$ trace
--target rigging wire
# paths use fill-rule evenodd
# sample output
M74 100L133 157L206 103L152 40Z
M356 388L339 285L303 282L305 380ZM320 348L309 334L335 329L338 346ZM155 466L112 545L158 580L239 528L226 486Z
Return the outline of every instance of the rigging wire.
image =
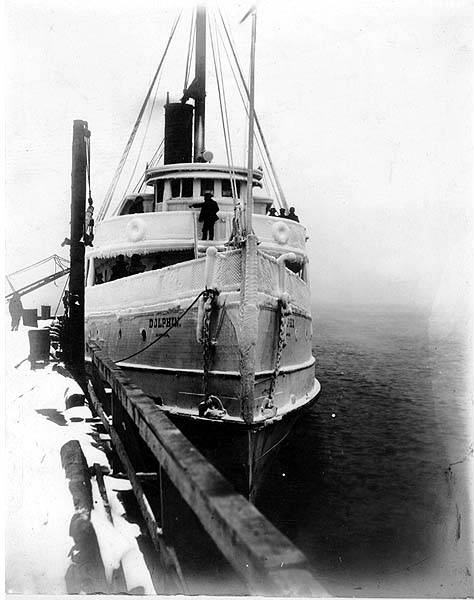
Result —
M162 67L165 58L180 19L182 13L180 13L173 24L165 49L152 81L133 128L124 150L120 161L114 175L101 208L98 215L98 220L103 219L109 207L119 179L124 165L129 153L142 118L157 79Z
M266 141L257 115L254 110L255 123L260 134L262 143L264 147L279 193L280 199L280 203L286 210L288 207L287 202L274 167ZM249 97L249 91L238 60L232 40L220 9L218 9L221 20L237 67L243 85L248 99Z
M135 164L130 177L128 181L122 201L122 203L129 191L131 183L135 175L138 164L141 157L144 145L153 113L159 87L161 80L162 73L161 72L157 82L152 103L147 122L140 147ZM145 176L143 175L140 180Z
M226 124L223 105L223 101L221 87L221 82L219 76L216 58L216 53L214 45L214 37L212 33L212 27L209 28L212 52L217 84L220 110L223 130L226 154L228 164L229 174L232 182L232 174L230 151L229 149L230 143L228 136L229 133L226 128ZM236 198L234 194L234 187L231 185L234 207L234 213L236 212L237 206Z
M217 54L217 59L222 89L223 102L225 119L229 144L230 166L230 173L231 189L234 205L234 210L235 212L238 195L237 190L236 179L234 167L234 163L230 132L228 112L222 67L221 56L219 42L219 37L217 31L217 23L214 14L214 26Z
M266 154L262 149L262 146L258 136L255 134L255 139L261 160L264 166L264 171L266 176L264 179L264 184L270 194L267 184L267 180L270 183L276 202L279 206L284 206L281 200L281 196L275 181L276 175L272 169L268 164ZM244 79L235 53L234 54L234 59L239 69L240 80L236 75L233 65L225 44L223 42L224 49L240 96L248 118L250 118L248 103L248 93ZM247 93L247 97L245 100L241 88L242 83ZM230 37L228 33L229 45L230 43ZM254 110L255 120L257 117Z
M268 179L272 189L276 200L279 205L281 205L279 194L273 178L271 169L269 168L265 153L262 149L261 143L257 135L255 135L255 139L261 160L265 168L266 176L264 180L265 186ZM236 75L233 65L225 44L223 39L222 40L227 59L236 84L237 89L238 91L248 118L249 118L249 114L248 101L245 99L241 89L241 84L240 80Z
M194 8L191 15L191 20L189 34L188 46L186 64L185 71L184 88L182 89L186 90L188 86L190 72L193 54L195 34L196 30L195 25L195 8Z
M8 273L8 277L10 277L18 274L33 268L41 265L52 259L57 262L62 269L67 268L67 264L65 267L61 261L68 264L69 262L68 260L61 257L55 254L53 254L39 261L9 274Z
M163 138L155 152L152 157L149 164L152 166L156 164L157 160L157 158L160 154L161 151L164 144L164 138Z

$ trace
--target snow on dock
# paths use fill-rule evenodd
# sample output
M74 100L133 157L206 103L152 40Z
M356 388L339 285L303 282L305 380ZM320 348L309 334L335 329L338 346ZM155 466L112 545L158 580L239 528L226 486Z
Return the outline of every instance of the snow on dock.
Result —
M21 326L19 331L6 333L6 397L5 402L7 483L5 542L5 588L8 593L23 594L65 594L69 592L66 583L66 574L71 564L70 553L75 543L68 531L74 511L73 500L61 461L61 447L71 440L78 440L89 466L96 464L110 469L106 455L94 436L94 420L87 406L75 406L66 410L66 398L83 392L77 383L52 364L32 371L28 359L29 349L27 327ZM118 495L118 491L131 489L130 482L105 476L104 480L111 511L111 520L103 504L96 480L92 479L93 506L91 521L95 531L108 584L112 579L113 571L121 565L127 588L124 592L140 589L146 594L156 593L136 538L141 534L138 525L128 522Z

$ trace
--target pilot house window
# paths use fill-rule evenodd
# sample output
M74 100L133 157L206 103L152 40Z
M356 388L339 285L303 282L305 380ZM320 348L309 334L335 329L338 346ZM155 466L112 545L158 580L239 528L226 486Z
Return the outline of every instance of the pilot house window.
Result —
M193 196L193 178L184 178L182 179L171 179L171 197L176 198L182 197L189 198Z
M171 180L171 195L173 198L180 197L180 194L181 180L177 179L173 180Z
M163 180L157 180L155 184L155 194L156 202L159 203L163 201L164 184Z
M232 197L232 193L231 182L230 180L225 179L223 180L222 181L222 197ZM235 182L237 197L240 197L240 181L235 181Z
M214 180L212 179L201 179L201 185L200 196L204 196L205 192L210 192L214 195Z
M188 197L188 198L193 196L193 179L187 178L183 178L182 181L182 197Z

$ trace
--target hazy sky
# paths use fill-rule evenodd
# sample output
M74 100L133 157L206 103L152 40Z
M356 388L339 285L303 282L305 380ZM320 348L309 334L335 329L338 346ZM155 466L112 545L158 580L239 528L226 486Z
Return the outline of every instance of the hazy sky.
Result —
M470 0L405 0L288 2L261 0L258 4L256 105L285 194L309 229L313 295L316 301L390 302L428 307L443 306L455 311L468 306L472 263L472 198L473 6ZM68 254L58 246L68 232L70 188L72 120L87 119L92 133L92 187L97 209L101 203L168 37L177 3L155 1L7 0L6 190L7 273L52 253ZM156 116L150 123L150 145L145 144L145 160L162 137L162 106L166 91L176 100L182 91L190 10L186 9L159 88ZM237 25L251 2L221 2L247 71L250 21ZM214 152L216 162L225 162L212 76L209 75L207 147ZM234 155L242 162L245 125L236 90L229 85L228 99L232 112ZM45 293L31 300L46 301Z

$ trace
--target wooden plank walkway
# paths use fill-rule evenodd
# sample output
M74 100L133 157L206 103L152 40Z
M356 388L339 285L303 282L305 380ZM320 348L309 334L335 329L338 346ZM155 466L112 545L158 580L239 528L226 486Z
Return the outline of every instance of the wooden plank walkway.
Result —
M171 421L159 407L123 374L122 370L102 352L97 344L89 341L88 348L92 358L93 371L111 386L115 402L119 401L138 429L139 434L181 495L195 514L205 530L233 568L247 584L250 593L266 595L328 597L328 592L312 577L306 557L249 502L242 496L236 493L230 484L213 465L208 462ZM149 505L146 516L150 521ZM156 527L154 520L152 526Z

